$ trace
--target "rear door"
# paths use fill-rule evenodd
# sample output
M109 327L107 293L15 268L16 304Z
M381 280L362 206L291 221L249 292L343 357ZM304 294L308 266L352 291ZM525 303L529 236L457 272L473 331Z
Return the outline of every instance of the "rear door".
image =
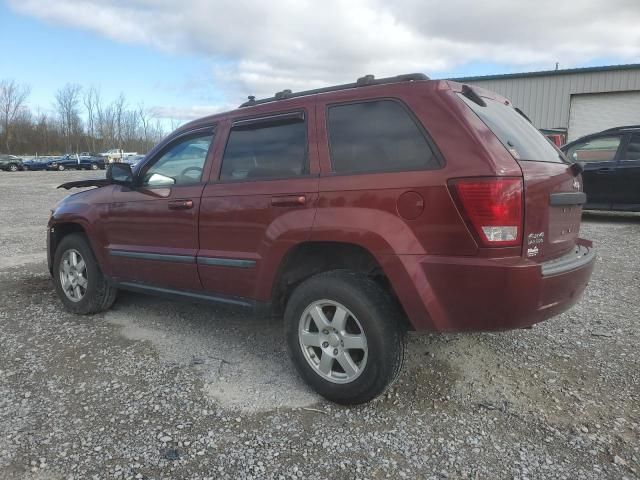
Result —
M566 157L573 162L578 162L585 168L582 174L584 185L584 191L587 196L587 203L586 208L593 209L610 209L618 194L619 184L619 178L616 174L617 164L616 158L622 144L623 135L602 135L604 136L589 137L570 146L566 150Z
M628 135L620 154L618 162L612 175L615 194L612 207L615 210L627 210L640 211L640 133L634 133Z
M575 247L580 227L582 207L585 200L582 191L582 180L574 172L559 150L554 146L522 115L516 111L510 103L485 97L479 102L460 94L460 98L478 115L517 161L523 173L525 212L524 219L523 256L536 261L541 261L554 258L569 252Z
M271 281L282 258L290 247L309 238L313 221L318 193L318 166L315 136L314 105L307 102L296 108L267 115L243 117L228 121L223 128L227 143L216 154L216 167L212 179L204 189L200 211L198 269L203 286L209 292L228 297L238 297L267 301L271 294Z

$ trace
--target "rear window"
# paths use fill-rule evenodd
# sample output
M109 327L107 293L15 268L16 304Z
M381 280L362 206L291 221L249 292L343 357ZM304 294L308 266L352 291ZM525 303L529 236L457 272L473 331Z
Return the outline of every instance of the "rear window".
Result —
M379 100L333 106L329 107L327 120L332 164L334 172L341 173L421 170L439 168L440 164L422 131L405 108L394 100Z
M479 105L462 94L457 95L471 108L495 135L516 160L537 161L560 163L565 163L563 156L554 148L546 137L539 131L522 115L511 106L498 101L482 97L487 106Z

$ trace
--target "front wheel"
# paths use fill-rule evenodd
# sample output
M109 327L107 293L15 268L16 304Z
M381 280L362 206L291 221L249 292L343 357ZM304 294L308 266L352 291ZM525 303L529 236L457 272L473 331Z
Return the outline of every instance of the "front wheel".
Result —
M68 311L78 314L94 314L109 309L116 299L117 289L109 284L100 269L88 241L84 235L75 233L64 237L60 242L55 252L53 270L53 280L57 294Z
M63 171L65 170L65 166L63 165L59 165L58 167L58 171Z
M93 170L98 170L99 168L98 164L96 163L92 163L90 167L92 171Z
M355 404L367 402L384 392L397 377L404 359L404 333L401 315L394 301L385 290L367 276L353 272L339 270L320 274L308 279L296 288L287 304L285 315L287 341L292 360L300 374L315 391L329 400L342 404Z
M13 172L17 172L19 169L17 164L10 164L9 167L9 171Z

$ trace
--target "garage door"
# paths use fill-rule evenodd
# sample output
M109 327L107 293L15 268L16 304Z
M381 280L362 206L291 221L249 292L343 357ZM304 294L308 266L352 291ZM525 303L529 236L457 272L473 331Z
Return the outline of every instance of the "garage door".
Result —
M622 92L572 95L571 99L568 134L568 140L570 141L590 133L594 133L608 128L625 125L640 125L640 90L631 92Z

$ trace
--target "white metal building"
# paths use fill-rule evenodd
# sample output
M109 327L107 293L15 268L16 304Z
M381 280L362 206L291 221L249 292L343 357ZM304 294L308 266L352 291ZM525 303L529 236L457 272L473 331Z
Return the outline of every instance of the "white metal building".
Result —
M622 125L640 125L640 64L608 66L498 75L457 78L451 80L482 87L496 92L508 98L528 116L539 129L560 129L568 132L568 142L587 134Z

